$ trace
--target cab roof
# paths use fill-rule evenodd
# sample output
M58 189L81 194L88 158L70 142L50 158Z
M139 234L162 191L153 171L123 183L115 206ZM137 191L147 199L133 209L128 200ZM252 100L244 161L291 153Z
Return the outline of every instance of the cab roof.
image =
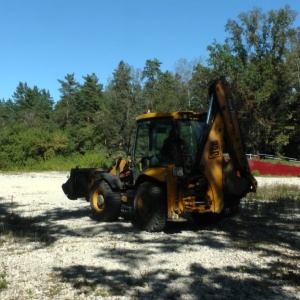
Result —
M160 118L164 118L183 119L198 119L196 120L203 119L206 115L206 113L198 113L191 111L177 111L175 112L164 113L162 112L152 112L143 114L136 117L136 121L140 121L148 119Z

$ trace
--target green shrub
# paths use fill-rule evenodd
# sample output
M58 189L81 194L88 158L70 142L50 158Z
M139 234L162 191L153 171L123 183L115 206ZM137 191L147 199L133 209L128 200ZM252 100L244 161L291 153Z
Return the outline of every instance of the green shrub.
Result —
M77 166L83 168L87 168L108 167L111 163L111 159L109 159L105 153L99 153L93 152L91 153L86 153L84 156L78 153L67 156L57 156L44 160L40 158L35 160L35 159L30 158L23 162L14 163L6 160L6 164L2 164L0 167L1 171L60 171L67 171Z
M6 274L4 273L0 273L0 291L7 288L8 287L8 283L6 279Z

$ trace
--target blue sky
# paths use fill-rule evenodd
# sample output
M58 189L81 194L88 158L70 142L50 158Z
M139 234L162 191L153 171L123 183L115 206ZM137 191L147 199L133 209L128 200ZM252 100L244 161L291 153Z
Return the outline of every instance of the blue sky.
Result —
M74 73L77 80L82 83L82 77L94 72L98 77L100 82L105 86L122 59L132 67L143 69L146 60L156 58L162 62L161 69L173 71L176 63L181 58L191 61L201 58L207 59L206 47L215 40L221 44L227 34L223 28L229 19L238 20L238 15L243 12L247 12L255 8L260 8L265 12L282 8L287 4L295 11L300 12L300 0L216 0L212 1L202 0L19 0L0 0L1 21L0 32L1 45L0 50L0 99L9 100L20 82L27 83L30 88L36 85L39 89L47 89L56 102L60 97L58 79L64 79L65 75ZM294 25L300 27L300 15Z

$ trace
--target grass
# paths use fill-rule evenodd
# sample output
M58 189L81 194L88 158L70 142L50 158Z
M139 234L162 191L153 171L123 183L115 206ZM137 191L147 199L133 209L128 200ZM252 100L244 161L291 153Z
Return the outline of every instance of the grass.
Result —
M27 217L23 217L13 213L9 213L0 219L0 246L7 240L13 241L14 240L18 240L18 242L40 242L45 245L49 245L53 243L53 239L48 231L46 227L39 225L40 222L38 218Z
M73 287L81 294L83 294L86 296L92 295L100 297L107 297L111 296L111 293L105 288L99 287L96 285L98 284L93 281L89 280L85 278L76 278L78 279L74 279L72 283ZM114 290L118 289L117 285L115 288L114 286ZM124 292L123 289L122 292Z
M6 273L4 272L2 273L0 273L0 291L7 288L8 286L8 281L6 279Z
M273 262L270 262L268 268L257 270L264 277L281 282L280 284L292 286L298 291L300 291L300 275L298 270L299 256L297 253L300 248L300 244L297 240L297 233L299 229L300 203L300 187L293 185L268 185L259 187L256 193L250 193L242 200L240 212L238 219L234 226L238 223L239 229L234 236L232 245L237 249L248 251L256 251L262 256L278 256Z
M22 216L15 212L15 208L16 204L13 197L9 203L0 203L0 246L7 241L30 242L39 242L45 245L53 244L54 240L51 235L47 226L41 224L42 219L41 216L31 217L33 216Z
M54 298L58 298L58 297L61 293L63 290L63 288L61 284L60 283L59 277L54 273L50 273L49 275L48 273L49 281L49 289L45 293L48 297L52 299Z
M295 210L300 208L300 187L295 185L287 185L282 184L278 185L268 185L262 186L258 188L256 193L250 193L245 197L244 202L243 213L247 213L252 216L257 215L263 216L264 215L280 214L284 212L289 212L293 214L293 208Z

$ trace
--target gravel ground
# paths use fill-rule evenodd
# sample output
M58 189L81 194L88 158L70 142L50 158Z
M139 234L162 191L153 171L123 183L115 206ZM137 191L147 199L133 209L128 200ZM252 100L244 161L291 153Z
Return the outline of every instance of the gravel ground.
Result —
M66 198L61 189L61 184L66 181L68 173L56 172L42 173L14 174L0 174L0 299L165 299L300 299L300 242L299 233L300 211L299 203L284 203L280 208L280 212L270 209L272 204L254 203L249 200L243 201L239 215L233 218L226 217L216 225L197 225L186 223L173 223L165 232L159 233L142 232L135 227L128 216L121 217L117 223L98 223L91 218L89 204L84 200L71 201ZM259 186L282 183L300 186L300 178L280 178L258 177Z

